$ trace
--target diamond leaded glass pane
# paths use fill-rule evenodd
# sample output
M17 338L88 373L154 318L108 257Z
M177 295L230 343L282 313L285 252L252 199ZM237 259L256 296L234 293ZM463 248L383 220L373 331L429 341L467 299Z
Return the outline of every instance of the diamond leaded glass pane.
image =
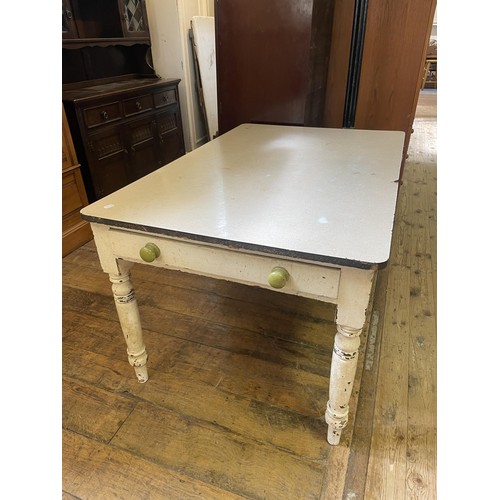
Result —
M132 32L145 31L145 23L144 18L143 5L142 0L126 0L125 5L125 10L127 23L127 27L128 31Z

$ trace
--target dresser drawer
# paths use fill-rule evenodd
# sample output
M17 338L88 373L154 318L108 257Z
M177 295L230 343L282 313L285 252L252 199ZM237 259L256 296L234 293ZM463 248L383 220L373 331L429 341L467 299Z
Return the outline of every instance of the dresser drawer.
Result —
M84 109L83 112L85 123L88 128L91 128L118 120L122 119L121 113L121 109L120 102L116 101L103 105Z
M176 92L175 89L168 89L154 94L154 104L156 108L162 107L168 105L173 104L177 102Z
M133 98L129 99L123 101L123 107L125 116L130 116L149 111L153 109L153 99L151 94L144 94L146 95L137 96Z
M154 243L160 250L160 255L149 265L180 270L269 289L273 289L267 280L274 267L284 268L289 274L289 279L280 291L285 293L309 297L330 302L337 298L341 269L313 263L292 261L279 257L248 253L189 241L116 229L109 229L109 241L114 257L134 262L144 263L140 256L140 250L148 243Z

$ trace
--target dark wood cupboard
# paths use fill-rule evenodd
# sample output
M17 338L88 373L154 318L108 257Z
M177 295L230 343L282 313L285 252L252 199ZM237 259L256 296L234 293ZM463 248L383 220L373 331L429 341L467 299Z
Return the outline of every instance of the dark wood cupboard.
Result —
M77 154L80 159L82 174L89 200L93 201L110 193L172 161L185 153L178 89L179 79L161 79L156 75L152 64L146 4L144 0L62 0L62 62L63 88L62 97Z
M86 159L86 169L83 176L91 199L98 199L108 194L172 161L185 153L181 118L178 97L178 79L169 80L136 78L72 90L67 90L63 94L69 121L77 132L74 136L75 146Z

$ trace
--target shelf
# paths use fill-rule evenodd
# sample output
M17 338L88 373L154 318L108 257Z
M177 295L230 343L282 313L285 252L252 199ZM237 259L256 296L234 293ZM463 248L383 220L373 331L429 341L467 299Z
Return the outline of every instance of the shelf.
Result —
M138 44L147 45L151 45L150 37L143 37L125 38L101 38L69 39L64 39L62 42L62 49L77 49L94 46L99 47L104 47L116 45L129 46Z

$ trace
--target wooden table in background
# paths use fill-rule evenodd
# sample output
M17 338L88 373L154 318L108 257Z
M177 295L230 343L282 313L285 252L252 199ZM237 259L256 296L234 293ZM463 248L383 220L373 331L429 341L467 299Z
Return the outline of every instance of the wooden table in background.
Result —
M337 329L332 357L329 398L325 412L329 444L338 444L348 418L348 406L354 379L361 332L366 319L366 311L378 267L387 262L389 256L404 138L403 132L316 128L244 124L156 171L83 209L82 217L91 223L102 268L109 273L119 318L127 346L128 358L140 382L147 382L147 357L136 298L130 279L130 267L136 262L200 274L308 297L337 305Z

